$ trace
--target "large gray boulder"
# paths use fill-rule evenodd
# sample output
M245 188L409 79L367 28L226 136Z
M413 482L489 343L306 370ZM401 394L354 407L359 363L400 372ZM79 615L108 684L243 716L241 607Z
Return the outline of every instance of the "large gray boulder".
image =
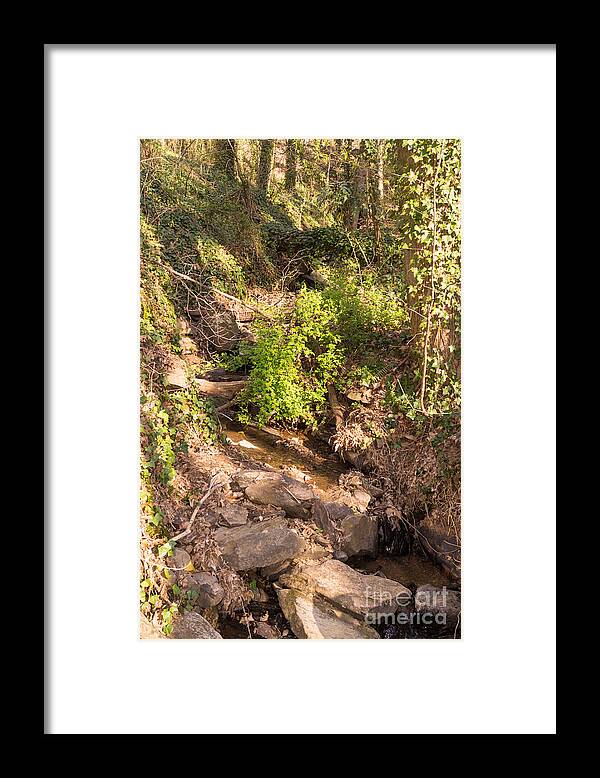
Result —
M234 481L244 492L247 499L261 505L270 505L282 508L289 516L299 518L309 518L311 505L316 496L313 489L306 483L298 481L288 476L276 472L256 470L257 471L242 471L234 477Z
M408 588L397 582L378 576L361 574L338 560L330 559L314 565L294 565L291 571L280 576L279 581L282 586L297 589L307 594L317 593L334 605L359 618L381 614L393 614L402 609L406 609L412 601L412 593Z
M301 639L378 639L379 635L375 630L357 619L339 610L333 608L313 594L307 594L295 589L278 589L277 595L283 612L296 636Z
M312 506L312 518L316 525L323 530L332 543L334 550L343 552L348 557L365 555L370 556L376 555L378 547L378 522L376 517L368 514L355 512L349 507L340 503L315 500Z
M304 548L304 544L302 540L296 533L289 529L285 520L281 518L273 518L254 524L239 527L225 528L220 528L215 531L214 537L221 551L224 560L233 570L242 571L270 566L298 556Z

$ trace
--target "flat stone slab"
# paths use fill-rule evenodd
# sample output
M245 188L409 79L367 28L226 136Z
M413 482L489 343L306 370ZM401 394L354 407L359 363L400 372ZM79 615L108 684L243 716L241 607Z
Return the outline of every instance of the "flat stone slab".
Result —
M245 493L246 498L255 503L262 505L273 505L281 508L290 516L300 518L308 518L310 514L310 507L316 496L313 489L307 484L285 475L269 471L252 471L246 470L235 475L234 480Z
M366 624L342 612L332 608L312 594L307 594L295 589L278 589L277 595L283 612L297 638L304 639L379 639L378 633Z
M282 586L298 589L306 594L317 593L336 606L360 618L370 614L385 614L394 613L411 604L412 594L408 588L397 582L378 576L361 574L342 562L334 559L330 559L315 565L295 565L289 573L284 573L279 579Z
M234 570L241 571L271 566L297 556L304 550L304 544L302 540L296 533L289 529L285 520L281 518L274 518L257 523L240 527L220 528L215 531L214 538L220 549L226 563Z
M194 611L190 611L182 614L174 619L173 624L173 629L169 637L175 639L222 639L222 637L209 623L202 615Z

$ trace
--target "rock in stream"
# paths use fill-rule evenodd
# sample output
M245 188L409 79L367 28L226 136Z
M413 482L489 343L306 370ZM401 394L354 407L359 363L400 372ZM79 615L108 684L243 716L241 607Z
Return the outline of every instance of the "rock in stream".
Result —
M461 599L458 591L437 587L427 584L418 587L415 594L415 609L422 621L426 615L430 615L432 624L453 629L458 625L461 609Z
M316 496L312 487L305 483L275 472L258 470L246 470L237 474L234 479L240 489L244 491L247 499L261 505L270 505L282 508L290 517L309 518L311 505Z
M366 624L339 610L334 609L324 601L312 594L307 594L295 589L278 589L277 594L282 610L296 636L301 639L379 639L378 633Z
M282 586L296 589L307 594L316 593L335 606L360 619L379 614L392 614L410 605L412 598L411 590L397 582L379 576L361 574L342 562L331 558L318 564L295 565L289 573L285 573L278 579Z
M214 537L219 547L226 563L234 570L241 571L270 566L298 556L304 548L304 544L301 538L293 531L289 529L285 520L280 518L272 518L250 525L228 528L220 528L215 531Z
M348 557L363 555L372 556L376 555L378 546L378 522L376 517L368 514L355 512L349 507L340 503L315 500L312 507L312 518L315 523L329 538L333 544L334 550L342 552Z

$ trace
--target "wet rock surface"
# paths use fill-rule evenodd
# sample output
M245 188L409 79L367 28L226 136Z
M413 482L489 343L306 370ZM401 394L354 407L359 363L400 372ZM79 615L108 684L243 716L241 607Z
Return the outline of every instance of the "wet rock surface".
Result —
M425 614L431 614L433 623L453 629L458 625L461 611L461 600L459 592L445 587L440 588L427 584L418 587L415 593L415 610L420 615L422 621Z

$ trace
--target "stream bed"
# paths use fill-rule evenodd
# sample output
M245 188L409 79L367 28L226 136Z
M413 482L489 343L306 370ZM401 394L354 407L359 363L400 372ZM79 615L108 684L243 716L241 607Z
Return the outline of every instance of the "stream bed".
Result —
M301 432L259 428L228 421L223 431L228 445L236 448L245 459L286 473L299 480L304 480L325 494L338 488L339 477L350 469L333 454L326 444L309 437ZM429 584L435 587L453 589L458 588L443 570L417 550L403 556L382 554L372 558L351 558L346 563L356 570L371 575L379 575L402 584L414 593L419 586ZM224 639L247 639L252 636L248 621L262 622L275 629L279 637L293 639L294 635L280 609L273 582L254 578L249 583L258 596L247 605L242 620L223 616L218 627ZM408 624L402 626L392 624L376 626L381 638L392 639L453 638L460 635L459 630Z
M239 448L247 458L279 470L288 471L297 478L299 473L308 476L305 480L325 492L337 486L340 475L347 471L347 467L322 444L298 431L274 430L270 431L231 422L228 423L224 430L228 444Z

